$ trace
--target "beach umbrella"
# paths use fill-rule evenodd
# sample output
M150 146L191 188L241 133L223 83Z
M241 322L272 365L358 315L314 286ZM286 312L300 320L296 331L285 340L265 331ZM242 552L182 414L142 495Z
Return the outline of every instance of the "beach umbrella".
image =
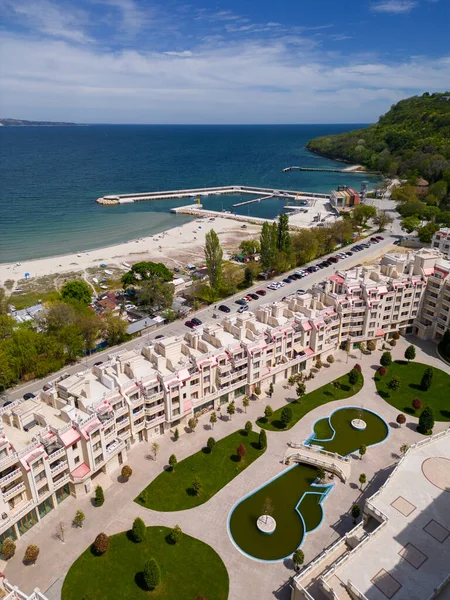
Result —
M25 273L25 278L30 278L30 273Z

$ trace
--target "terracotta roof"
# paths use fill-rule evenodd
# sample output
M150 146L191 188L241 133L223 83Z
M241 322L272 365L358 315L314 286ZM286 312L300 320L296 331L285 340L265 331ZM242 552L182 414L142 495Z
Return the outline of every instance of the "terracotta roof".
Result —
M85 463L81 463L78 467L71 472L71 476L75 479L81 479L87 475L90 471L90 470L89 466Z

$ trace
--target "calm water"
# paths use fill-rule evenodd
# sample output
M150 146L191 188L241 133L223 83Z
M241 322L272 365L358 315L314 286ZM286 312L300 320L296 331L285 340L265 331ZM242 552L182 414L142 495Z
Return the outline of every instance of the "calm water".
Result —
M362 179L375 180L365 176L329 173L296 172L282 173L282 168L292 165L327 167L340 164L309 153L303 148L308 140L317 136L350 130L358 125L228 126L118 126L101 125L85 127L48 127L0 128L0 262L30 259L109 245L157 232L187 222L189 217L169 214L170 207L190 203L189 199L137 203L113 207L105 207L95 204L95 198L108 194L153 191L159 190L232 184L245 184L311 191L328 191L339 184L348 184L359 188ZM283 209L283 199L242 207L241 213L273 218ZM237 198L212 196L201 200L206 208L228 209Z

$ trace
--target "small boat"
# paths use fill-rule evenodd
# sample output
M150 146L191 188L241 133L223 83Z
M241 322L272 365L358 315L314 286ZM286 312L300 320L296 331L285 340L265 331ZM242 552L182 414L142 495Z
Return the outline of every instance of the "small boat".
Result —
M82 256L81 253L77 253L77 257L81 257Z
M110 275L114 274L113 273L112 271L108 270L105 269L105 274Z
M131 268L131 265L129 263L125 262L123 262L122 265L126 268Z
M100 283L99 282L98 278L94 277L93 278L93 282L96 284Z
M102 268L106 268L107 266L107 264L103 263L101 263L100 266Z
M108 286L106 285L100 285L100 288L103 289L108 289Z

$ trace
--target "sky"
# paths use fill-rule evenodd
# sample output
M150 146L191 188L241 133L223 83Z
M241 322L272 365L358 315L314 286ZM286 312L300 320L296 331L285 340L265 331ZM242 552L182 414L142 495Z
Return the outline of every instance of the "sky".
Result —
M222 124L361 123L373 122L401 98L425 92L446 91L450 88L450 0L223 0L164 1L138 0L0 0L0 117L92 123Z

